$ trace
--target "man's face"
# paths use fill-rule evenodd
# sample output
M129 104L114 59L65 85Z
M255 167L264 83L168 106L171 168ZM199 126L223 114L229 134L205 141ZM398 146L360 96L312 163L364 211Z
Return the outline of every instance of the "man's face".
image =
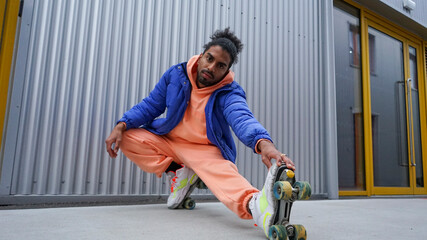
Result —
M230 55L227 51L223 50L221 46L215 45L207 49L204 54L201 55L198 61L197 78L197 84L199 88L202 88L214 85L222 80L228 72L230 65L231 60Z

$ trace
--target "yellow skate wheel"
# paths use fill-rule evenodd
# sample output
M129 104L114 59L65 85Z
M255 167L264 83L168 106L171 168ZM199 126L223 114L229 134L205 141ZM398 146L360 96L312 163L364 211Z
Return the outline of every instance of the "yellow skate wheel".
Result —
M196 205L194 200L190 198L186 198L184 201L183 206L186 209L191 210L195 208L195 204Z
M307 182L295 182L294 187L295 188L299 189L298 194L298 200L306 200L310 198L311 196L311 185Z
M273 189L273 191L274 195L277 200L290 200L292 196L292 187L289 181L278 181L274 184Z
M302 225L293 225L294 231L294 233L293 237L290 237L290 240L305 240L307 239L307 235L305 227Z
M285 227L286 226L280 225L272 225L269 229L269 239L272 240L287 240L287 231Z

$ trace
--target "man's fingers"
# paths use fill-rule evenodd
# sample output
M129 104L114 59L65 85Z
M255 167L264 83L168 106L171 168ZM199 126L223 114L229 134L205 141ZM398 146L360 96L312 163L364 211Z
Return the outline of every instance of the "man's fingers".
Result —
M276 163L279 167L280 166L285 163L285 159L283 158L283 154L281 155L279 155L274 158L277 159Z
M108 139L105 141L106 145L106 150L109 154L111 157L111 148L112 142Z
M113 153L113 149L110 147L108 148L107 146L107 151L110 157L114 158L118 155L114 152Z
M286 157L285 162L287 167L292 170L295 171L295 167L293 163L290 159Z
M121 140L119 139L117 139L115 143L114 150L114 152L116 155L120 147L120 144Z
M115 158L117 155L113 150L112 148L109 148L107 151L110 156L110 157Z
M262 157L262 162L266 165L268 169L272 166L272 164L270 160L271 159L265 158L267 157Z
M110 145L111 147L111 142L108 137L105 141L107 152L109 147Z
M291 164L288 163L287 166L288 168L294 171L295 171L295 166Z
M281 154L279 159L280 159L281 164L285 164L287 168L291 169L291 170L295 171L295 167L294 164L290 158L285 154Z
M272 158L272 159L276 159L276 162L277 166L281 166L282 164L286 163L285 159L283 157L284 154L280 155L277 155L273 157Z
M109 138L105 141L106 145L106 150L110 157L115 158L117 156L116 151L112 149L112 145L114 141L115 140L113 140Z
M116 158L117 156L117 155L112 149L111 151L110 149L109 154L111 158Z

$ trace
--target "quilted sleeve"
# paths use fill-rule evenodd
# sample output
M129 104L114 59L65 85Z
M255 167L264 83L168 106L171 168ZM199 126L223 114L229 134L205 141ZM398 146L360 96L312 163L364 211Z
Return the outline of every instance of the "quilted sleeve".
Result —
M247 104L245 96L242 89L242 93L233 93L226 97L224 101L224 115L228 123L231 127L238 138L242 142L247 146L251 148L255 152L255 147L258 140L263 139L267 139L272 141L271 137L267 131L256 119L253 114L250 110Z
M124 113L123 117L116 122L125 122L128 128L126 129L137 128L152 121L164 112L166 108L166 95L167 87L170 81L170 73L173 67L165 72L155 87L150 93L148 97L144 98L141 102L132 107L131 109Z

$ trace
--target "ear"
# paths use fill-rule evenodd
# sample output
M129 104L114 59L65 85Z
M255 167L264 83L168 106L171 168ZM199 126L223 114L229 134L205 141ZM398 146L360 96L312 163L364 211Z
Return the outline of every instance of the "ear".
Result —
M197 64L199 64L199 62L203 55L203 53L201 53L198 58L197 60Z

